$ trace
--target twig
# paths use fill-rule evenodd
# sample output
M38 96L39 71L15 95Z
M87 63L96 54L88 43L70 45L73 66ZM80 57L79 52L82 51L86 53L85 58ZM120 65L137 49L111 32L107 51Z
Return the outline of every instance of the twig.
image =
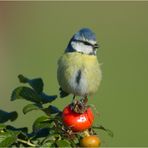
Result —
M21 139L17 139L17 141L28 145L28 146L35 147L36 145L31 143L30 141L26 141Z

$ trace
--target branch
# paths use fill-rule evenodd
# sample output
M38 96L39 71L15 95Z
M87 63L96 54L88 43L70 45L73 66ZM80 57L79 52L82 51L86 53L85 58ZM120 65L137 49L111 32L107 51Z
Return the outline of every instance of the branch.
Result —
M28 146L35 147L36 145L31 143L30 141L26 141L21 139L17 139L17 141L28 145Z

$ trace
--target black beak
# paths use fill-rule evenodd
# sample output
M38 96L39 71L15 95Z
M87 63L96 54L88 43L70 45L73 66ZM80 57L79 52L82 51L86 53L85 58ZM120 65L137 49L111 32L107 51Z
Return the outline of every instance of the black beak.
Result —
M95 49L99 48L99 45L97 43L93 45L94 50Z

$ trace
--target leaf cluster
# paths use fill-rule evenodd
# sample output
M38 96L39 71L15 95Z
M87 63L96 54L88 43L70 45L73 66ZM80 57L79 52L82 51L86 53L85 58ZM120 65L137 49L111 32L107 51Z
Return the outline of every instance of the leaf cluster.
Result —
M27 84L29 86L20 86L14 89L11 95L11 101L14 101L20 99L24 99L32 103L30 103L25 106L22 111L25 114L34 110L39 110L43 112L44 116L37 117L37 119L33 122L32 126L32 130L29 134L27 127L17 128L13 126L5 124L8 120L13 121L17 119L18 115L16 111L8 112L1 110L0 111L0 147L78 147L80 139L83 137L83 133L77 132L79 133L75 133L63 125L61 117L62 111L60 110L55 106L51 105L52 102L56 99L57 99L57 95L48 95L43 91L44 89L44 84L42 79L41 78L29 79L28 78L23 76L24 75L19 75L18 77L20 82L24 84ZM95 126L88 130L94 134L97 133L93 130L96 129L101 129L107 132L110 136L114 136L110 130L106 129L102 126Z

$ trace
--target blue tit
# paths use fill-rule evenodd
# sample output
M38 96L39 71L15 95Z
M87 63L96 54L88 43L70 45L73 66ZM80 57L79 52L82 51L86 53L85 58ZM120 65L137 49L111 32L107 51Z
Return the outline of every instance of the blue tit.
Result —
M94 32L88 28L83 28L73 35L73 36L70 40L68 45L63 54L59 59L58 61L57 78L58 81L60 86L61 96L61 97L65 97L69 94L73 94L75 98L75 96L79 96L85 98L94 94L97 90L100 84L102 76L99 62L98 62L96 54L98 46L96 39L96 36Z

